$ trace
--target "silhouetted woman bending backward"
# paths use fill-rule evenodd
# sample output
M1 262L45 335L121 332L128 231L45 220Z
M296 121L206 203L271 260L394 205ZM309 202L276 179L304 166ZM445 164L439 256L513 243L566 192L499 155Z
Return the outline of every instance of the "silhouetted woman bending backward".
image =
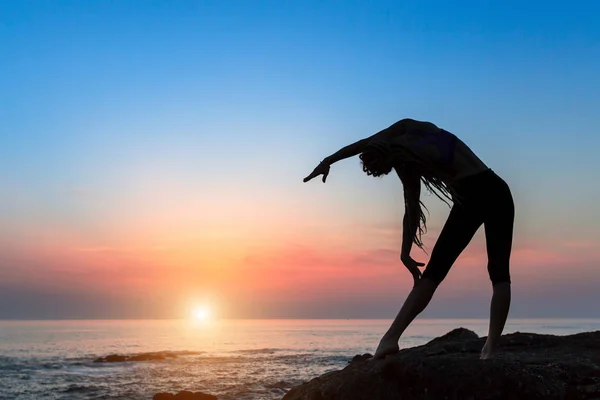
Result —
M340 160L359 155L364 173L376 177L388 175L393 169L401 180L404 188L405 209L401 250L401 260L414 277L414 286L392 324L381 340L373 358L378 359L399 351L398 341L407 327L427 306L438 286L443 280L458 257L468 244L480 226L484 224L488 259L487 267L493 290L490 310L489 333L480 357L484 359L493 358L508 315L511 299L511 286L509 266L513 236L514 206L512 194L506 182L480 160L465 143L453 134L431 123L406 118L373 135L343 148L324 159L304 181L308 181L320 175L325 183L332 164ZM429 262L422 274L419 268L425 265L412 259L410 255L413 242L423 250L421 235L426 232L426 219L422 209L423 205L420 199L421 182L441 200L453 202L449 216L432 251Z

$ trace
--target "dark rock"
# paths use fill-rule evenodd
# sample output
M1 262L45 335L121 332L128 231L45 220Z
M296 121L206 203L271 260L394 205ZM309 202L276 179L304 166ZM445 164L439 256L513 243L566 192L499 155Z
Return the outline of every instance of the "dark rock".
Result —
M356 356L343 370L330 372L291 389L282 400L393 400L452 399L511 400L531 399L566 400L600 399L600 331L565 336L545 335L530 333L517 333L505 335L501 338L499 352L493 360L480 360L479 355L486 338L479 338L474 332L460 328L420 346L403 350L382 360L374 360L369 354Z
M176 394L164 393L158 393L153 396L153 400L217 400L216 396L199 392L184 391L180 391L180 392Z
M135 355L128 357L130 358L126 361L144 361L163 360L169 357L173 358L177 357L173 355L157 354L138 354L140 355Z
M93 361L97 363L100 362L123 362L128 360L130 356L118 355L107 355L109 356L98 358L97 359Z
M94 360L95 363L102 363L125 362L130 362L151 361L164 360L168 358L176 358L181 355L189 355L200 354L196 352L153 352L151 353L142 353L134 355L117 355L115 354L104 357L100 357Z
M349 361L349 363L366 361L367 360L373 357L373 355L368 353L366 353L362 355L357 355L353 357L351 361Z
M153 400L171 400L175 399L175 395L174 395L170 393L164 393L160 392L162 393L158 393L153 396Z
M444 343L457 342L455 341L463 342L469 340L476 340L480 337L474 332L470 330L463 328L457 328L440 337L434 339L429 342L428 345L432 345L437 344Z

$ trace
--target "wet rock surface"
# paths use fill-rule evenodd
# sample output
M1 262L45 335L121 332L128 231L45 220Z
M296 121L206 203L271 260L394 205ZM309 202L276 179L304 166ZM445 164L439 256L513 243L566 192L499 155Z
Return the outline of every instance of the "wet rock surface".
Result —
M201 392L181 391L176 394L166 393L158 393L153 396L153 400L217 400L217 397L213 395L207 394Z
M93 362L96 363L105 363L128 362L135 362L150 361L163 360L171 358L176 358L180 356L189 355L196 355L201 353L195 352L153 352L151 353L143 353L131 355L124 355L114 354L103 357L96 358Z
M575 399L600 400L600 331L561 336L517 332L502 336L498 355L492 360L480 360L479 355L485 339L466 329L460 327L424 345L402 350L381 360L373 360L370 354L358 355L342 370L330 372L292 389L284 396L284 400L366 400L377 399L412 400L457 399L466 400Z

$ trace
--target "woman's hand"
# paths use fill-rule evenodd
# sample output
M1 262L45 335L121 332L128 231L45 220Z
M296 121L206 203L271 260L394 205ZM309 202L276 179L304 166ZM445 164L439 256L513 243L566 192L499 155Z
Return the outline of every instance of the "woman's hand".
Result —
M401 260L406 267L412 275L414 280L414 285L416 286L422 275L422 273L419 269L419 267L421 267L425 265L424 263L415 261L412 257L408 256L401 256Z
M307 182L312 179L319 175L323 175L322 181L325 182L330 170L330 165L323 161L313 170L313 172L312 173L305 178L304 178L303 182Z

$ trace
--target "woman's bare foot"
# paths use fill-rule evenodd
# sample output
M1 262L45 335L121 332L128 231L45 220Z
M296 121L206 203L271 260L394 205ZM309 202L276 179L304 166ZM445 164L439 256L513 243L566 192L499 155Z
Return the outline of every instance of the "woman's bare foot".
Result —
M399 352L399 348L398 341L396 340L383 338L380 342L375 353L373 357L375 359L383 359L386 355L394 354Z
M482 349L480 357L480 359L484 360L487 359L492 359L494 356L496 352L495 346L491 346L486 343Z

